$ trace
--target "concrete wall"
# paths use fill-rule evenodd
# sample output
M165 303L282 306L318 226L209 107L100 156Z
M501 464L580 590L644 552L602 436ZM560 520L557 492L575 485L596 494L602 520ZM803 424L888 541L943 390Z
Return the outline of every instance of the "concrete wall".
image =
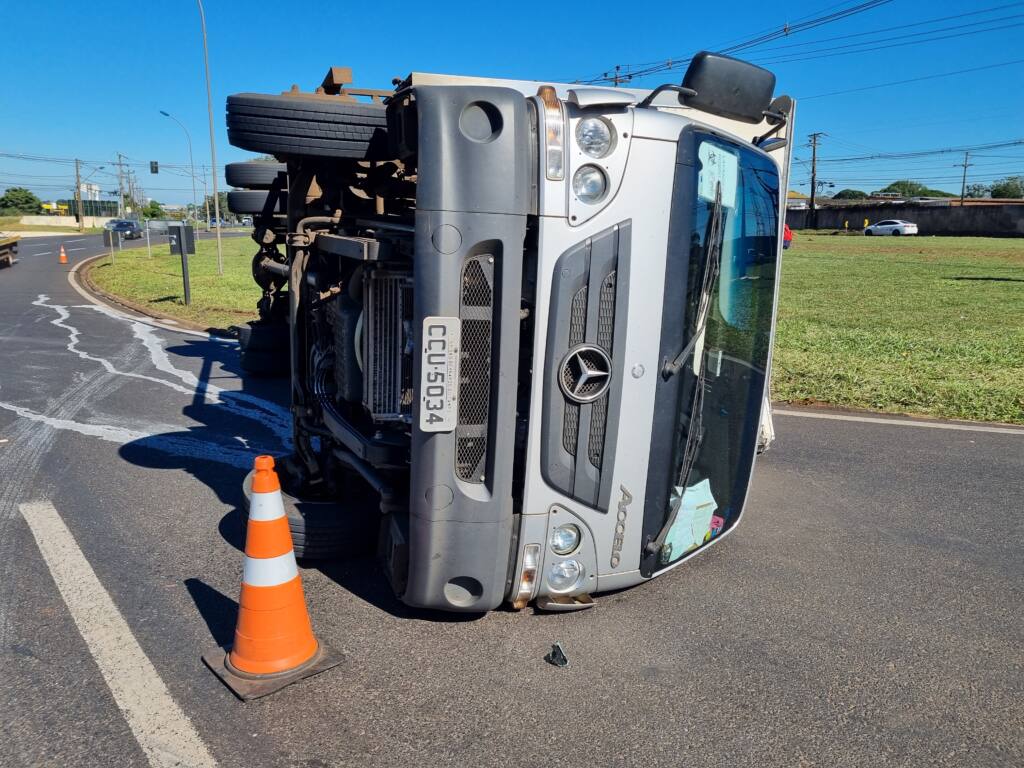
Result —
M29 215L25 215L20 218L20 223L24 225L39 226L65 226L76 227L78 224L77 218L73 216ZM90 216L83 216L84 226L89 227L103 227L107 222L111 221L113 217Z
M843 229L843 221L849 221L850 230L861 230L866 217L871 223L887 219L904 219L918 224L920 235L959 235L1024 237L1024 205L1015 204L976 206L945 206L908 204L899 206L889 205L851 206L845 207L832 206L816 209L817 229ZM809 210L788 210L786 220L790 227L795 230L808 228Z

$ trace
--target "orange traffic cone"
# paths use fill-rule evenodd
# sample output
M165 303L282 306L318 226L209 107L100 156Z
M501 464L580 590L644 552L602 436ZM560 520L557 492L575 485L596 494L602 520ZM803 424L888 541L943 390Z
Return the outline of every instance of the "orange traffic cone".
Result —
M337 654L327 652L314 636L307 610L273 458L269 456L260 456L255 459L239 610L233 646L226 655L219 649L202 657L204 661L234 693L244 700L266 695L302 678L316 674L340 663L341 659Z
M59 263L63 265L68 264L68 259L63 244L61 244L59 254Z

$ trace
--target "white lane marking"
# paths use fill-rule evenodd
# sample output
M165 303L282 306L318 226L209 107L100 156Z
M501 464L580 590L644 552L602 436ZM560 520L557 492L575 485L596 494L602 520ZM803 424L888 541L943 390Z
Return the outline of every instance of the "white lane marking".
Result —
M3 480L0 484L0 583L14 583L12 574L17 566L16 562L22 554L14 548L15 538L7 533L17 514L17 503L23 501L37 481L39 464L48 452L59 433L53 429L42 428L34 421L24 420L16 423L8 434L12 441L11 448L5 452L3 460ZM117 390L119 383L116 378L99 370L71 382L56 398L47 400L47 413L55 417L71 418L97 393L109 394ZM13 591L0 589L0 647L7 647L11 628L11 608L17 599Z
M187 460L197 460L210 461L243 469L252 468L253 452L266 453L270 451L257 447L235 447L229 444L204 440L200 438L184 436L184 427L177 432L167 431L140 431L112 425L89 423L48 416L8 402L0 401L0 409L10 411L25 419L63 431L70 431L118 444L139 443L140 448L153 450Z
M78 247L76 248L69 248L66 250L71 251L80 251L88 249L85 247Z
M64 242L68 243L81 242L86 241L87 238L77 238L75 239L67 240Z
M81 635L93 656L110 691L150 764L156 768L171 768L176 766L215 767L216 763L186 714L174 700L165 684L132 633L129 626L104 588L57 511L48 501L21 503L19 508L35 539L38 547Z
M869 417L804 411L794 411L783 409L772 409L773 415L790 416L830 420L882 424L890 426L938 429L1006 434L1011 434L1024 437L1024 428L998 427L979 425L961 424L890 418Z
M74 308L95 310L115 320L130 323L133 335L142 342L156 368L177 378L187 386L157 377L117 369L107 359L91 355L78 348L80 332L76 327L68 323L70 316L69 308L62 305L49 303L49 296L41 293L32 305L53 310L59 316L50 323L65 330L70 340L66 346L67 350L82 359L97 363L110 373L151 382L189 396L199 395L202 399L219 405L235 415L259 421L269 428L284 444L289 445L291 437L291 420L287 410L273 403L246 393L223 389L207 382L202 382L190 372L175 368L153 328L101 306L91 305L78 305Z
M43 252L33 252L30 254L26 255L39 256L52 255L53 251L47 251Z

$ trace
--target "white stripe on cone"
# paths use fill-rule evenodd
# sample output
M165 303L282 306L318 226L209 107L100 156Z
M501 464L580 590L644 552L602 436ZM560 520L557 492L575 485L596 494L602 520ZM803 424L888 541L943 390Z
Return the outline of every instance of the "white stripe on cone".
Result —
M249 519L263 521L273 520L285 516L280 490L271 492L261 493L251 493Z
M288 582L297 577L298 572L293 550L283 555L269 558L259 558L245 557L243 569L243 582L251 586L267 587L280 585Z

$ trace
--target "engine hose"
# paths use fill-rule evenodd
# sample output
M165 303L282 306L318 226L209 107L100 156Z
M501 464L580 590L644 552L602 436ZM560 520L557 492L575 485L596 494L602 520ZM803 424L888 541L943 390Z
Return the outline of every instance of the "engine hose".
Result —
M363 324L364 312L361 311L358 317L354 333L354 350L356 359L360 372L363 372L362 343Z

